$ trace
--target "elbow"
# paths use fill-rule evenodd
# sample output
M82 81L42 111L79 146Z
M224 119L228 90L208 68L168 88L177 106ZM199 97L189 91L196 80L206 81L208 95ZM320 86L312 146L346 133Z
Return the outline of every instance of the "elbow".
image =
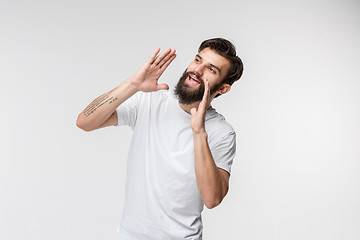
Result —
M223 190L216 192L217 191L209 192L206 194L202 194L204 204L208 209L212 209L218 206L222 201L225 197L227 193L228 189L227 187L223 188L221 189Z
M87 132L91 131L93 129L88 128L84 122L81 118L80 115L79 115L76 122L76 126L81 129Z
M205 201L204 199L204 203L205 205L208 209L212 209L218 206L222 202L222 198L218 197L217 198L213 198Z

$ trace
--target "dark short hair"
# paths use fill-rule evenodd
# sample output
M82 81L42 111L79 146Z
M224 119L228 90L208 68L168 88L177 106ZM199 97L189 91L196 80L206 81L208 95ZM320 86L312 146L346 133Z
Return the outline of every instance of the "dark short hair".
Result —
M236 54L236 50L233 44L229 41L225 39L221 38L212 38L214 39L209 39L202 42L198 50L199 54L204 48L209 48L230 61L231 65L231 66L225 78L222 83L226 83L230 85L231 85L241 77L243 72L243 65L242 61Z

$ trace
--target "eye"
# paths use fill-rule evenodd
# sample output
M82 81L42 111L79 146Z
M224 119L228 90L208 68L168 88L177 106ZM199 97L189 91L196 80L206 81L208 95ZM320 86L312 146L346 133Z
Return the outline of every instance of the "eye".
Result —
M216 72L216 70L212 67L209 68L210 72L211 72L215 74Z
M196 63L200 63L200 59L199 58L195 58L194 60Z

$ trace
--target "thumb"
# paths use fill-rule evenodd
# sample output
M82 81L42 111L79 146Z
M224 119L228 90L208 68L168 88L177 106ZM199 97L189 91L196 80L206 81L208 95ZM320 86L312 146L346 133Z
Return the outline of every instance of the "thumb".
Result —
M196 108L191 108L190 113L192 114L190 115L194 115L197 111Z
M169 88L170 87L166 84L158 84L157 86L157 90L168 90Z

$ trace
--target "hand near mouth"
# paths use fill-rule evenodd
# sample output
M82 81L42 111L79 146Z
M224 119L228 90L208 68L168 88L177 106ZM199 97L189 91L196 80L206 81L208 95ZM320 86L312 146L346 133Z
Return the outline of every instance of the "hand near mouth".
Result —
M174 49L168 49L159 55L160 50L158 47L155 51L145 64L136 72L134 76L130 79L132 84L136 87L137 91L152 92L152 91L165 90L169 89L169 86L166 84L158 84L158 80L163 73L173 60L174 60L176 56L175 52L177 51Z
M210 94L209 83L207 79L204 79L204 82L205 88L203 97L197 109L193 107L190 111L191 115L191 127L193 131L193 133L200 133L205 132L205 118L206 112L209 106L208 107L210 100Z

